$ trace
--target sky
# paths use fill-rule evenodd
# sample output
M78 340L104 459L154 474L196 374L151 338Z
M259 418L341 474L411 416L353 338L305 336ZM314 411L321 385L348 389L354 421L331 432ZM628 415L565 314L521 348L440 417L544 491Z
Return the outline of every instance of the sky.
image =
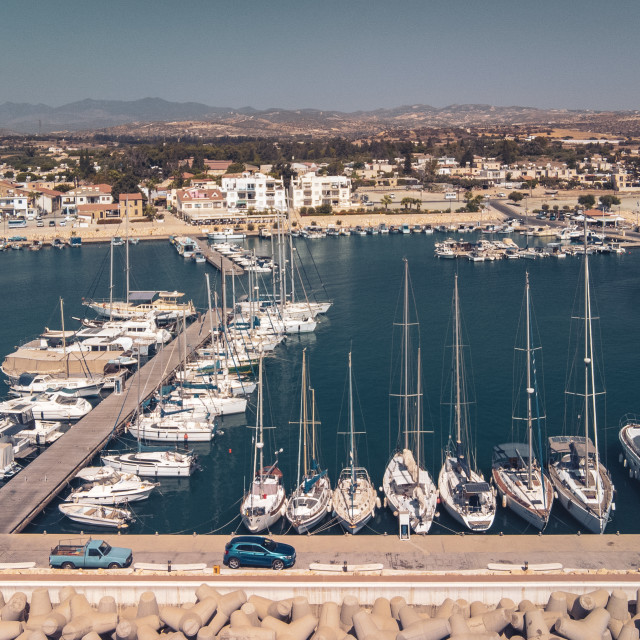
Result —
M639 49L640 2L636 0L387 0L99 0L1 0L3 31L0 41L0 102L42 103L57 106L85 98L123 100L157 97L179 102L199 102L212 106L356 111L425 103L437 107L467 103L571 109L640 109L640 65L637 60Z

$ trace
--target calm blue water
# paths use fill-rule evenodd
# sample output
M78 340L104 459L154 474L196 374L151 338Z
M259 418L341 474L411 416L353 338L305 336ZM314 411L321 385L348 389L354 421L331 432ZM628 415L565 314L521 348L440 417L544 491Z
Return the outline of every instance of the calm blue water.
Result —
M330 238L296 243L314 288L321 289L314 264L334 305L313 334L289 338L264 365L267 384L265 425L278 427L268 432L267 452L283 447L280 462L288 489L295 485L301 352L306 347L322 430L321 459L334 480L346 460L345 442L336 432L346 430L345 392L348 350L353 351L353 370L358 393L355 421L366 424L367 437L359 443L360 459L378 486L396 435L388 435L392 322L397 319L404 257L408 259L420 319L426 420L435 433L426 437L427 464L435 477L439 471L442 447L448 436L448 412L440 406L443 362L449 363L449 352L445 356L454 274L458 271L461 306L472 364L471 371L475 390L478 464L488 478L493 444L511 440L511 421L513 350L523 294L525 270L530 271L532 296L544 358L544 382L548 435L562 433L570 322L582 259L472 263L465 261L439 261L432 256L435 238L422 235ZM640 528L634 516L639 498L638 484L629 480L619 461L618 422L626 412L640 412L640 400L636 389L640 372L634 329L640 325L640 309L636 303L640 287L640 252L619 256L594 256L590 261L594 296L598 300L607 395L600 414L602 452L617 488L617 510L608 532L638 533ZM64 298L66 326L73 326L72 318L83 315L82 297L108 297L109 251L105 245L86 245L77 250L0 253L1 316L0 353L7 353L27 338L34 337L46 326L59 327L59 297ZM232 532L238 527L238 508L251 465L251 431L245 426L255 424L254 397L246 417L225 418L221 426L224 432L212 445L195 445L203 470L190 478L162 480L160 491L149 500L131 505L139 518L129 530L133 533ZM177 289L186 292L202 310L206 307L205 271L219 288L219 275L212 267L185 262L167 242L156 241L131 247L131 288L136 289ZM54 504L31 526L31 531L77 532L81 528L61 518ZM492 532L528 532L525 524L506 510L500 508ZM557 505L546 533L576 532L577 524ZM398 526L387 510L380 510L368 532L395 532ZM116 252L116 296L123 294L124 248ZM431 531L445 534L458 528L443 512ZM262 253L269 252L269 241L249 241ZM243 291L244 282L236 280L236 292Z

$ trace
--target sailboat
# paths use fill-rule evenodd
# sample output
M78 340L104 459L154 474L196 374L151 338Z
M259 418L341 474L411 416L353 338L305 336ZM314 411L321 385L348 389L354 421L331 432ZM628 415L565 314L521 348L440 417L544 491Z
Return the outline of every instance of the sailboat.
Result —
M298 480L297 487L287 502L286 516L297 533L306 533L320 523L331 510L332 491L330 481L326 470L322 470L318 462L315 411L315 394L313 390L308 388L308 376L306 366L306 349L303 350L301 403L299 427L300 431L300 441L298 465ZM308 395L310 390L312 398L311 405L311 422L308 418Z
M535 350L532 346L531 314L529 276L527 271L525 290L525 336L526 372L524 382L524 391L526 398L526 417L513 416L513 422L525 419L527 427L527 443L511 442L494 446L492 465L492 480L502 499L502 503L539 530L543 530L547 525L550 515L553 499L553 486L534 456L534 419L537 424L539 437L540 421L545 418L540 413L535 357ZM516 353L524 350L516 346ZM514 408L520 403L514 402Z
M282 473L277 465L277 456L275 463L268 467L264 467L263 408L263 360L262 355L259 360L258 393L256 432L254 443L252 478L248 492L244 495L240 510L243 525L252 533L257 533L268 529L279 520L286 510L286 496L282 481Z
M111 467L121 472L131 473L144 477L179 477L190 476L196 465L196 456L188 452L179 452L175 450L157 450L143 451L139 432L138 431L137 444L137 450L111 453L107 452L101 456L102 462L105 466ZM140 357L138 353L138 414L140 410L141 404L140 391Z
M469 413L466 392L466 380L462 350L457 273L455 277L453 305L454 323L454 335L452 373L452 420L455 434L450 434L445 453L445 459L439 475L438 486L442 503L449 514L457 521L473 531L483 532L490 528L495 518L496 506L495 496L490 486L476 470L472 469L473 460L470 455Z
M438 493L435 485L428 471L421 466L422 450L421 398L422 394L420 386L420 350L418 350L416 385L415 391L410 388L409 337L410 330L409 313L409 280L408 261L404 259L405 278L404 283L404 298L402 330L402 358L401 393L396 396L399 400L398 411L401 427L402 447L393 454L385 470L383 477L383 488L387 503L395 514L408 513L411 529L417 533L427 533L431 527L436 510ZM415 448L411 449L412 439Z
M589 268L587 248L587 233L585 220L584 243L584 321L583 330L584 346L582 363L584 364L584 393L573 393L567 392L567 396L573 396L579 399L578 420L585 435L557 436L549 438L550 459L549 464L549 474L561 503L576 520L593 533L603 533L609 520L613 505L614 487L609 473L600 460L598 449L597 414L596 391L593 345L591 298L589 278ZM590 440L593 433L594 441Z
M355 441L353 399L352 366L351 352L349 353L348 364L349 399L349 450L348 465L341 471L337 485L333 495L333 513L347 533L356 534L365 526L374 515L377 504L377 495L366 468L357 466L357 459Z

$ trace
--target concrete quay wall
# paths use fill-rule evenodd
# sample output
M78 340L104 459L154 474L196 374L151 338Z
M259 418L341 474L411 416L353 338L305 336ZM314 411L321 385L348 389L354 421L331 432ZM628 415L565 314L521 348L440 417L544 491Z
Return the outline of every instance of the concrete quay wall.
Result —
M640 584L640 575L563 575L513 576L478 575L443 576L393 575L362 576L274 575L268 571L261 575L247 574L230 577L207 574L173 576L161 575L118 575L97 574L71 575L67 572L39 575L0 575L0 591L7 601L15 592L24 592L31 601L31 595L36 588L49 588L53 602L57 599L60 589L70 586L86 596L90 603L96 605L103 596L112 596L120 606L136 605L144 591L153 591L159 605L180 605L196 602L195 590L204 582L224 594L241 588L248 596L256 595L275 600L304 596L312 604L318 605L328 601L341 602L346 594L354 596L364 605L372 605L377 598L403 596L409 605L437 605L447 598L481 602L494 606L503 598L511 598L515 603L526 599L538 605L544 605L553 591L564 591L580 595L598 589L624 591L628 599L635 600Z

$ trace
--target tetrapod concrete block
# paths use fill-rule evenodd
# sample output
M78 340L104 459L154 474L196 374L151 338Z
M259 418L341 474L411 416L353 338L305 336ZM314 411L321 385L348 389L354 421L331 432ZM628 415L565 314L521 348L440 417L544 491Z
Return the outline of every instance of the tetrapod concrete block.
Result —
M629 602L625 592L618 589L613 589L606 605L606 609L610 614L613 619L625 622L626 620L630 619Z
M258 615L257 610L254 604L248 601L241 606L240 610L247 616L251 623L251 626L260 627L260 619Z
M451 629L450 624L448 619L440 618L433 618L424 620L414 624L407 628L400 631L397 635L397 640L441 640L451 633Z
M399 621L401 625L402 629L406 629L414 624L422 622L424 619L418 612L415 608L408 605L406 605L400 609L399 614Z
M2 608L0 612L0 620L5 621L20 621L25 620L27 604L27 596L22 592L15 592L8 601Z
M238 609L248 600L245 592L241 590L235 590L220 597L218 601L218 612L223 612L228 618L232 612Z
M53 638L57 638L61 633L63 628L68 622L64 615L54 610L53 612L46 617L42 624L41 629L46 636Z
M137 618L143 618L152 615L159 616L159 608L155 594L151 591L145 591L140 595L136 615Z
M53 608L51 602L48 588L35 588L31 595L31 602L29 608L29 617L46 615L52 612Z
M602 640L602 636L607 627L611 615L603 608L597 608L583 619L577 620L573 620L569 618L561 618L556 625L556 632L569 640Z
M312 613L309 603L307 598L302 596L297 596L292 599L291 604L291 620L295 621L303 617Z
M360 605L358 600L355 596L349 595L345 595L342 602L340 613L340 624L343 629L348 632L353 628L353 617L360 609Z
M292 605L292 601L289 599L283 599L285 600L276 601L271 604L268 609L268 616L275 618L282 621L287 621L291 618Z
M563 592L557 591L553 591L550 596L545 607L545 611L556 612L562 615L567 614L567 600Z
M397 620L399 620L399 612L403 607L407 605L405 598L401 596L396 596L390 599L390 603L391 615Z
M0 640L15 640L23 631L23 625L21 621L15 620L2 620L0 623Z

